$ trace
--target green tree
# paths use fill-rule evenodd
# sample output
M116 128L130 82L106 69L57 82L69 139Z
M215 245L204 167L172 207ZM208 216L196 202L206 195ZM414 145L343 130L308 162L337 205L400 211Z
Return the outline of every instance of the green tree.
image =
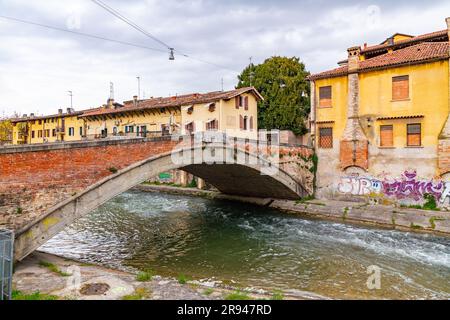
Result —
M258 103L258 127L264 129L270 129L291 130L297 134L303 134L307 131L306 122L310 108L309 97L310 90L309 83L305 78L310 74L305 69L305 65L296 57L289 58L276 56L265 60L262 64L256 65L251 64L244 69L238 77L237 88L249 86L254 86L261 94L265 100Z
M0 117L0 144L8 142L11 142L12 138L12 134L13 128L11 121L8 119L1 119Z

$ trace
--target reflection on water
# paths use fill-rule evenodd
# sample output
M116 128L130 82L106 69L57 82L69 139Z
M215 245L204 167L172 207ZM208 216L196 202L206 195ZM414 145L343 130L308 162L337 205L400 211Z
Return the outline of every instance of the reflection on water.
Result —
M294 292L305 291L324 296L336 298L450 298L450 239L426 235L363 228L331 222L304 219L263 207L218 200L131 191L118 196L87 216L81 219L43 246L41 250L108 266L132 271L150 268L163 275L187 274L196 279L220 280L237 285ZM381 267L381 290L367 290L367 268L370 264Z

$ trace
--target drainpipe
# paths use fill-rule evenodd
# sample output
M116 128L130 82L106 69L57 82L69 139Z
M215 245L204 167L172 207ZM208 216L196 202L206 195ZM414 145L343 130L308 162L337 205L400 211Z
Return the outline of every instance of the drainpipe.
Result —
M312 79L310 82L310 110L311 108L310 114L311 118L310 123L310 133L311 145L314 150L316 149L316 116L317 118L316 109L315 83Z

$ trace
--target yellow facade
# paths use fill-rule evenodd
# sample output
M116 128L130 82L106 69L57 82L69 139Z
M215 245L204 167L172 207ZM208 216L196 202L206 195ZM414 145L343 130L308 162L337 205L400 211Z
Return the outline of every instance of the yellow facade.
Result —
M185 95L185 96L128 101L123 105L115 103L111 98L103 107L82 111L55 115L44 117L35 117L15 119L13 130L13 144L30 144L97 139L112 136L144 136L149 137L170 134L185 134L211 130L224 132L233 137L256 139L257 135L257 100L261 98L254 88L244 88L225 92L214 92L203 95L199 94ZM195 98L203 102L199 103L187 103L182 106L182 101L196 101ZM193 132L186 127L191 123L195 123ZM242 100L242 105L236 108L236 99ZM211 121L215 121L216 126L211 127Z
M190 123L195 123L195 128L194 132L207 131L207 123L214 120L218 120L218 131L225 132L230 136L241 138L257 139L257 100L254 94L249 93L245 93L240 96L248 99L248 108L242 105L237 109L233 98L228 100L222 99L214 104L216 105L210 108L211 103L206 103L182 106L181 111L182 134L187 134L186 125ZM244 127L241 126L241 117L245 123Z
M35 119L25 119L13 123L13 144L28 144L47 143L61 141L73 141L80 140L84 134L84 120L78 118L78 115L63 114L58 116L42 117L38 117Z
M407 148L407 124L418 123L422 124L422 147L437 146L439 134L444 126L449 110L449 64L448 59L430 63L392 68L359 74L359 116L361 120L361 125L369 139L371 145L380 147L380 125L393 125L393 148ZM317 127L333 127L333 139L338 139L342 136L347 120L347 92L348 80L346 76L315 80L316 93L320 91L320 87L332 86L332 107L319 107L319 96L316 94L316 117ZM396 101L392 99L392 77L409 75L409 98L404 100ZM396 119L383 119L391 117Z

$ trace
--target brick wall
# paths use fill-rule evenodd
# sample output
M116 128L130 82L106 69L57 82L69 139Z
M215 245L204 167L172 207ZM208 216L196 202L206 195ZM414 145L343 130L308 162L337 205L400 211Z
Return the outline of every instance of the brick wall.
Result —
M114 169L122 169L134 163L158 154L169 152L178 142L166 140L100 145L62 149L57 149L0 154L0 226L18 228L43 213L52 206L72 196L103 178L114 173Z
M367 140L363 140L359 141L340 141L340 161L341 169L343 170L351 166L357 166L367 170L368 168L368 144Z

